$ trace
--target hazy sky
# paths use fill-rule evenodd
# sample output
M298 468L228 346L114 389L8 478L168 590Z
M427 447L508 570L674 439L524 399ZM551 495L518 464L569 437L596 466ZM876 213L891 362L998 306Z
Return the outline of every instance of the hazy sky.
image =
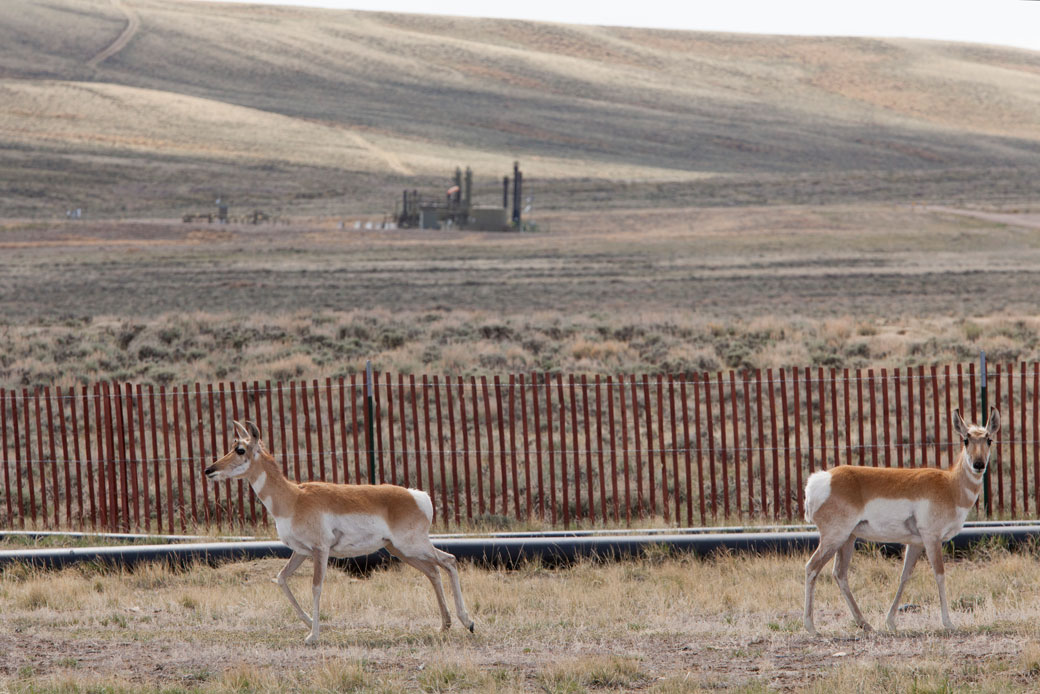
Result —
M845 0L608 0L599 2L556 0L443 0L435 2L416 0L249 0L259 3L416 13L526 19L557 22L777 34L907 37L1012 45L1040 51L1040 2L1031 0L872 0L865 3Z

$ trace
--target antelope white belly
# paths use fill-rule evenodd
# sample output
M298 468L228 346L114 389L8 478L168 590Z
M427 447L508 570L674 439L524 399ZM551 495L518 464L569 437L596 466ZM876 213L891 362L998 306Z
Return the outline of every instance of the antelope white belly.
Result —
M287 516L284 517L274 516L277 535L281 541L295 551L307 556L311 556L311 548L299 540L292 531L292 518Z
M904 499L887 499L882 498L870 500L865 506L860 521L853 533L858 537L869 541L884 542L894 542L906 544L920 544L922 541L917 524L927 517L927 501Z
M369 554L384 548L391 537L390 529L382 517L365 514L325 514L323 521L324 529L329 539L331 557L349 557Z

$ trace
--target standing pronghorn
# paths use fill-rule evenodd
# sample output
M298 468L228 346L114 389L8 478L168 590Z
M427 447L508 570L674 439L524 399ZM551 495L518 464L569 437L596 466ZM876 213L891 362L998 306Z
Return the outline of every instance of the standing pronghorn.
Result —
M858 626L867 631L871 630L855 602L846 578L856 538L881 542L898 542L907 544L900 582L886 620L889 629L894 630L897 607L907 581L923 550L933 569L939 593L942 619L945 629L953 628L948 612L941 544L959 532L970 509L978 498L991 451L992 437L1000 430L1000 417L996 408L991 408L987 427L966 426L956 409L953 415L954 427L964 443L960 456L950 469L897 469L842 466L809 476L805 492L805 519L818 525L821 543L806 564L804 624L808 632L815 634L813 619L813 597L816 578L828 560L835 554L833 576Z
M245 477L274 520L279 538L294 551L276 579L298 615L312 630L304 642L313 644L319 636L319 600L329 557L349 557L365 555L384 548L392 555L426 575L433 585L440 608L443 629L447 630L451 623L438 568L445 569L449 573L457 614L462 624L472 631L474 627L463 602L455 557L434 547L429 538L433 510L429 495L422 491L391 485L354 485L317 482L293 483L284 476L274 458L261 445L259 428L247 420L246 427L235 421L237 435L231 450L205 470L206 477L215 481ZM309 555L314 565L312 619L303 611L286 582Z

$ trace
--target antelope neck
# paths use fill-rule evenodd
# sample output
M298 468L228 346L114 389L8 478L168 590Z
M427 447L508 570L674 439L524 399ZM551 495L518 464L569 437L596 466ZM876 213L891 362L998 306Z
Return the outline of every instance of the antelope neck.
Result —
M297 486L286 479L273 457L264 450L260 449L245 475L257 496L273 516L289 516L298 491Z

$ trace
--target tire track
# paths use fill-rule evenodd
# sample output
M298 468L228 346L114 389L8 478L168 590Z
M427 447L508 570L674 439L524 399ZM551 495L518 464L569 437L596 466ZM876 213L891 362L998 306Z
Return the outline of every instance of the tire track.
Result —
M87 62L88 67L97 68L102 62L116 54L125 48L140 28L141 24L140 19L136 12L122 4L121 0L112 0L112 4L123 12L127 19L127 24L123 31L112 43L97 54Z

